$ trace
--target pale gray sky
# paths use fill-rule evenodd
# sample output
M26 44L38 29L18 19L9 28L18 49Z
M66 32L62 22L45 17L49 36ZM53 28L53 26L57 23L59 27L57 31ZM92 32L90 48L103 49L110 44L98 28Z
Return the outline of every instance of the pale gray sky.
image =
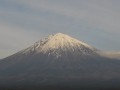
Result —
M120 0L0 0L0 58L2 58L12 54L31 45L35 42L42 38L48 36L46 35L57 33L59 32L67 34L73 37L83 41L97 48L102 50L113 51L120 51L120 4Z

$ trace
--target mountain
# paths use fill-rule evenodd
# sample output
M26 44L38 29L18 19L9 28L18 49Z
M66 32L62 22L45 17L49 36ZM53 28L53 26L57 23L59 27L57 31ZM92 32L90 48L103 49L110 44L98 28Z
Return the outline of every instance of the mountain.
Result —
M39 89L46 90L51 90L49 89L56 90L67 90L65 89L72 90L78 90L82 89L87 90L95 89L93 90L111 89L115 90L120 89L119 82L120 84L120 60L107 57L101 53L103 53L103 52L85 43L75 39L67 35L60 33L57 34L48 36L48 37L37 42L31 46L13 55L3 59L0 62L0 89L5 90L29 90L27 89L36 90L41 90Z
M26 55L31 53L36 54L42 53L48 55L53 56L57 58L61 57L62 55L63 57L63 54L67 56L67 55L71 54L76 56L76 54L79 55L91 55L96 54L95 50L96 49L86 44L75 39L70 37L70 36L60 33L58 33L54 35L51 35L47 38L44 39L37 42L32 46L20 52L19 54L26 54Z

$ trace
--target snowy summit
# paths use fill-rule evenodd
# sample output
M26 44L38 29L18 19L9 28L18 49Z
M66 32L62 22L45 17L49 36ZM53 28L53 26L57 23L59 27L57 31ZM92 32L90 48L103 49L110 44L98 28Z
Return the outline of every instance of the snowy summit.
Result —
M58 56L56 57L63 55L61 54L69 53L74 54L81 55L85 54L83 55L91 55L92 53L96 53L94 52L95 48L91 47L91 46L86 44L86 43L80 41L69 36L61 33L56 33L58 34L51 35L44 39L37 42L32 46L22 51L22 53L26 53L26 54L30 52L39 53L45 53L43 54L47 53L49 55Z

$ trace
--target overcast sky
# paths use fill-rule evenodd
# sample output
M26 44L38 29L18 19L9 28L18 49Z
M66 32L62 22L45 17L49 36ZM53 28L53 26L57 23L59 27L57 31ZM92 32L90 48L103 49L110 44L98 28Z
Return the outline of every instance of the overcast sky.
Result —
M0 0L0 58L2 58L10 55L19 51L20 50L25 48L31 45L35 42L39 40L44 37L46 37L51 34L57 33L59 32L67 34L82 41L86 42L86 43L95 47L102 50L109 51L120 51L120 0Z

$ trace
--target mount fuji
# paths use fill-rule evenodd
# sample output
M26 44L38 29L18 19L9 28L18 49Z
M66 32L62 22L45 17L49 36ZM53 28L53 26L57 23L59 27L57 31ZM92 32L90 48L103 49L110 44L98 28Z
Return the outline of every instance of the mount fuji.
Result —
M21 54L26 54L26 55L30 54L34 55L39 54L41 53L49 56L53 56L57 58L59 58L65 56L67 57L67 55L72 54L72 56L75 55L73 56L79 55L77 56L84 55L94 55L96 54L95 50L96 52L96 49L88 45L87 44L77 40L67 35L60 33L58 33L54 35L50 35L50 36L35 43L35 44L28 48L18 53Z
M119 82L120 84L120 59L116 58L111 58L107 56L103 55L104 52L93 47L83 42L61 33L56 33L58 34L48 36L48 37L39 41L35 43L31 46L13 55L8 57L1 60L0 61L0 89L7 90L11 89L20 90L28 90L26 89L33 90L41 90L39 89L46 90L51 90L49 89L56 90L64 90L68 89L70 90L74 90L78 89L78 90L82 89L89 90L113 89L120 89Z

